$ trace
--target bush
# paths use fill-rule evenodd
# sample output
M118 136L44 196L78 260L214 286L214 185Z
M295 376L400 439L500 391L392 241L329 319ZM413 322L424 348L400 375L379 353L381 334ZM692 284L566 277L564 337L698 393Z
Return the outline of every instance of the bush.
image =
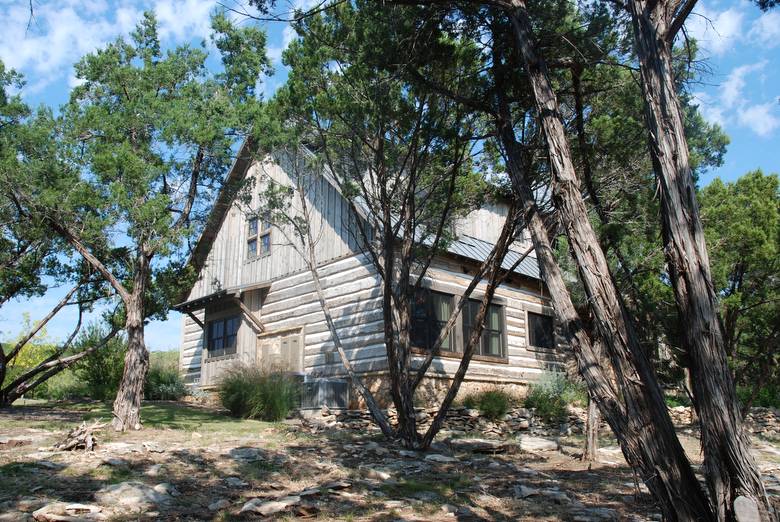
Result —
M467 408L478 409L482 415L490 419L498 419L504 416L509 410L513 402L513 398L508 394L501 390L488 390L479 393L467 395L464 400L464 404Z
M244 365L238 365L226 371L218 385L218 394L222 405L233 415L239 417L260 419L270 421L278 421L286 418L291 411L296 408L299 402L299 384L296 379L282 372L267 372L255 367Z
M98 400L108 400L115 397L123 372L127 343L125 338L121 336L116 336L105 345L76 363L74 369L76 376L83 382L86 393L90 398ZM77 343L76 350L80 351L98 343L106 335L105 328L98 325L90 325Z
M686 395L678 394L672 394L670 393L665 395L665 401L666 405L670 408L682 406L689 407L692 405L690 399Z
M752 407L763 407L780 408L780 386L769 384L761 388L752 403ZM753 390L752 387L746 386L737 386L737 397L743 405L748 400Z
M188 390L181 377L179 370L178 352L174 351L166 352L152 352L150 355L150 365L144 387L144 398L148 400L178 400L187 395Z
M582 385L574 383L568 379L563 372L551 372L546 374L535 384L531 385L524 401L525 407L535 409L536 414L548 421L560 421L566 418L566 408L568 404L583 406L587 403L587 395Z

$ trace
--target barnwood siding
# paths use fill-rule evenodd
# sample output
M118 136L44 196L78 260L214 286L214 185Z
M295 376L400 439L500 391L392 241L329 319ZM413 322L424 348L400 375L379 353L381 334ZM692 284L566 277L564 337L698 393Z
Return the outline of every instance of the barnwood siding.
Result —
M206 296L221 289L247 288L242 294L243 302L263 324L268 335L301 327L303 372L315 376L343 375L344 372L303 259L288 242L289 230L271 228L271 255L247 260L247 214L259 210L258 195L269 179L288 185L290 166L277 157L278 162L266 161L251 166L246 174L253 182L251 204L235 202L227 212L209 250L198 280L189 293L188 300ZM380 280L367 257L359 253L355 219L347 203L327 180L321 177L309 185L308 198L322 283L347 355L358 371L368 373L386 371L386 354L383 339ZM527 347L526 338L526 310L552 314L540 281L524 279L498 288L496 302L504 306L508 360L503 363L472 361L467 378L476 380L522 382L534 380L544 368L559 364L555 355ZM236 356L209 361L203 359L205 332L188 316L183 314L181 364L188 381L198 379L201 385L213 385L220 373L237 360L253 363L258 352L258 332L245 316L239 326ZM495 242L507 214L507 204L496 201L458 221L457 233ZM457 295L462 293L471 280L462 261L448 257L435 260L427 278L434 289ZM454 374L459 362L457 358L439 357L429 371L443 377ZM195 313L203 323L225 313L200 311ZM523 236L512 248L523 252L529 243ZM270 283L270 288L251 288L261 283ZM292 202L293 213L300 207L295 198Z
M331 306L345 351L359 372L372 372L386 370L386 356L382 330L381 293L375 269L364 255L337 260L320 268L324 292ZM269 333L296 327L304 327L304 371L310 375L323 376L343 375L343 370L316 295L310 273L304 271L273 282L260 312L260 291L245 293L245 302L260 317ZM495 302L504 307L508 358L505 364L472 360L467 378L478 380L524 382L533 381L547 368L560 368L560 358L554 354L527 346L526 312L553 313L547 301L533 283L526 285L503 285L497 289ZM436 290L456 295L464 292L471 278L463 272L463 266L448 260L437 260L429 270L425 284ZM185 341L197 339L197 344L184 345L184 365L194 370L200 365L202 344L199 327L185 315ZM257 335L245 319L239 330L239 356L249 361L253 358ZM446 377L455 373L460 359L445 356L437 358L429 371ZM481 283L472 296L478 298L485 289ZM212 372L207 372L202 381L208 384Z
M249 167L247 186L251 188L252 200L250 204L234 203L228 212L214 240L199 278L188 296L189 300L204 296L221 289L267 281L273 281L305 269L304 260L290 244L289 238L292 233L289 227L271 227L271 254L253 259L247 259L247 213L259 210L258 193L266 186L268 178L290 187L291 182L284 168L275 162L266 161ZM312 230L316 243L315 253L319 263L324 263L359 252L356 220L347 203L333 186L320 176L309 185L308 196ZM297 195L292 201L293 213L300 210Z

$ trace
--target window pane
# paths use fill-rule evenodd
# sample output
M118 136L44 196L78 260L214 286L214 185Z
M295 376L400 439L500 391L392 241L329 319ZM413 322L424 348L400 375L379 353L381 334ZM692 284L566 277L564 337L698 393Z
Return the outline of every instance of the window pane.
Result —
M500 307L495 305L490 305L487 313L486 328L493 330L501 330L501 322Z
M256 236L258 232L258 219L257 217L253 217L248 219L248 236Z
M410 334L410 342L414 347L427 349L429 347L428 340L427 323L424 319L422 320L413 319Z
M247 242L248 258L252 259L253 258L257 256L257 239L252 239Z
M260 255L266 254L271 251L270 250L270 234L266 234L262 236L261 237Z
M438 321L434 323L434 327L431 332L430 346L432 347L436 341L446 325L446 321ZM440 349L446 351L454 351L452 340L452 334L450 333L444 340L442 344Z
M223 321L219 320L212 323L212 338L214 339L223 337L224 325Z
M229 353L235 353L237 336L235 335L228 335L226 338L225 344L226 350Z
M528 319L529 345L541 348L554 348L553 317L529 312Z
M233 317L227 320L227 335L234 335L237 333L239 326L239 320L237 317Z
M434 318L440 321L447 321L451 315L452 309L452 297L444 294L432 293L433 309Z
M486 355L500 357L503 355L502 350L502 335L500 332L496 332L489 330L483 333L483 354Z
M210 348L210 350L214 351L219 350L223 348L223 339L224 338L220 337L212 340L212 344Z
M262 215L262 224L261 222L262 227L261 230L267 230L271 228L270 213L266 211Z

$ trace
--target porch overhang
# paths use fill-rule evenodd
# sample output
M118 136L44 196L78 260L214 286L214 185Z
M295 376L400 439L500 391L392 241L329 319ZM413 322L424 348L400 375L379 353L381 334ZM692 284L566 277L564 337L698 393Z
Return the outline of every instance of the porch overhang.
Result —
M192 312L203 309L208 305L224 298L228 293L228 291L223 289L208 295L188 301L173 305L171 308L176 311L183 313L191 314Z

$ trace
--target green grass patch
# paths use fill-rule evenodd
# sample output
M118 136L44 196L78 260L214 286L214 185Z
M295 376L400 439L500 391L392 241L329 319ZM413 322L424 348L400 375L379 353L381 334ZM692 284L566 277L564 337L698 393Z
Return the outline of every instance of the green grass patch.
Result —
M381 489L392 498L405 497L412 497L421 492L434 493L443 498L449 498L459 493L473 485L471 479L462 475L445 475L427 479L403 479L395 483L384 484Z
M255 420L238 419L209 409L176 402L144 402L141 409L141 420L145 428L196 431L203 434L216 433L228 433L236 435L256 433L271 427L278 427L278 424ZM43 410L52 409L79 413L77 421L84 420L88 421L100 419L107 420L111 418L112 402L89 402L87 403L49 403L34 406ZM4 419L4 427L33 427L42 429L59 430L73 427L74 421L64 420L53 415L51 419L28 419L20 420Z

